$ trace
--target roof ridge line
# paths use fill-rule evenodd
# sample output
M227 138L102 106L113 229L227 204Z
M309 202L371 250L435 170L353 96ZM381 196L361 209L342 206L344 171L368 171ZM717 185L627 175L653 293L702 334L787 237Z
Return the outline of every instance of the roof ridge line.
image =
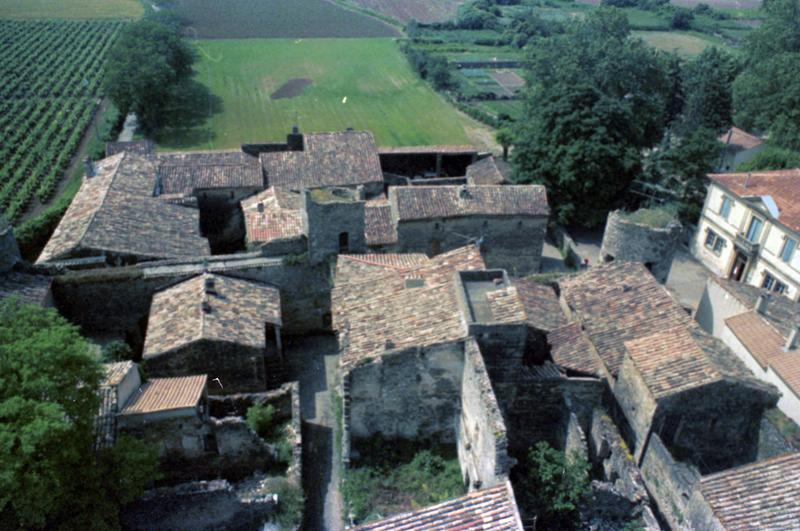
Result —
M90 216L89 222L87 223L85 228L78 241L82 244L85 237L94 222L95 222L97 213L101 210L113 185L120 167L123 161L129 155L128 151L122 151L121 155L113 170L113 174L110 179L108 186L104 192L101 199L97 204ZM86 182L85 180L81 183L81 187ZM73 205L71 201L70 206Z

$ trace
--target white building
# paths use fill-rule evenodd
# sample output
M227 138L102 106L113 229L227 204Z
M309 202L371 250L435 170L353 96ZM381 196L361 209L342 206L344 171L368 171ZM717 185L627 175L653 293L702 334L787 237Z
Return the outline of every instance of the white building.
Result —
M692 252L706 267L719 276L766 289L784 295L796 302L800 296L800 252L797 248L800 241L800 169L759 172L716 174L709 175L711 181L702 213L692 245Z
M777 387L782 395L778 403L778 408L800 425L800 353L798 332L800 328L800 305L794 302L763 289L713 276L707 282L703 296L694 317L703 329L722 340L745 364L756 377Z

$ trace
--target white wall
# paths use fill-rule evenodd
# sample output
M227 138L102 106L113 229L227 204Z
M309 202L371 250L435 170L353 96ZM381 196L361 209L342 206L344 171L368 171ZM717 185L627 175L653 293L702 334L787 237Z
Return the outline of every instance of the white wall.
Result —
M138 365L133 364L132 369L128 371L128 372L117 387L118 410L123 408L131 395L138 390L141 385L140 375L139 374Z

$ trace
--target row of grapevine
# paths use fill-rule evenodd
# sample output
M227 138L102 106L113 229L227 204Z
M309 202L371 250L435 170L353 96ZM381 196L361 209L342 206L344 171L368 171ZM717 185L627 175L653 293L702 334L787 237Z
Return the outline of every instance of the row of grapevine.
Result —
M0 211L11 220L17 219L25 210L34 196L41 202L48 200L78 148L102 97L102 82L107 53L125 22L85 21L0 21L0 110Z

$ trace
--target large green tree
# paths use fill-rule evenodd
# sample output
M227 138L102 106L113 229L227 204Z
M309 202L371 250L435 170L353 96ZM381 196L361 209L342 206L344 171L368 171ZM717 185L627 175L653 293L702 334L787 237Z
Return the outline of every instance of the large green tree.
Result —
M56 527L66 529L111 529L118 527L117 516L120 505L131 501L154 476L157 456L139 442L123 439L117 448L96 453L92 452L93 422L99 406L98 387L102 372L101 365L90 353L87 345L74 327L52 310L18 304L15 300L0 300L0 529Z
M684 65L682 80L685 99L682 124L687 133L702 128L720 132L730 126L732 119L732 84L738 69L737 63L732 56L716 47L710 47Z
M195 57L193 49L181 38L178 26L161 18L147 17L126 27L110 51L107 67L106 88L108 95L118 108L124 112L136 112L140 127L149 134L162 124L164 112L181 82L190 77Z
M673 95L666 71L666 59L640 40L631 38L627 18L618 9L600 8L582 20L571 23L564 34L535 40L530 48L525 116L517 133L513 159L516 181L521 182L537 182L545 184L560 223L591 226L600 223L641 169L640 150L658 143L664 132L667 102Z
M769 133L771 142L780 147L796 150L800 150L800 56L800 0L765 0L762 6L767 16L761 26L750 33L745 41L746 68L734 83L735 122L741 127L750 130Z

